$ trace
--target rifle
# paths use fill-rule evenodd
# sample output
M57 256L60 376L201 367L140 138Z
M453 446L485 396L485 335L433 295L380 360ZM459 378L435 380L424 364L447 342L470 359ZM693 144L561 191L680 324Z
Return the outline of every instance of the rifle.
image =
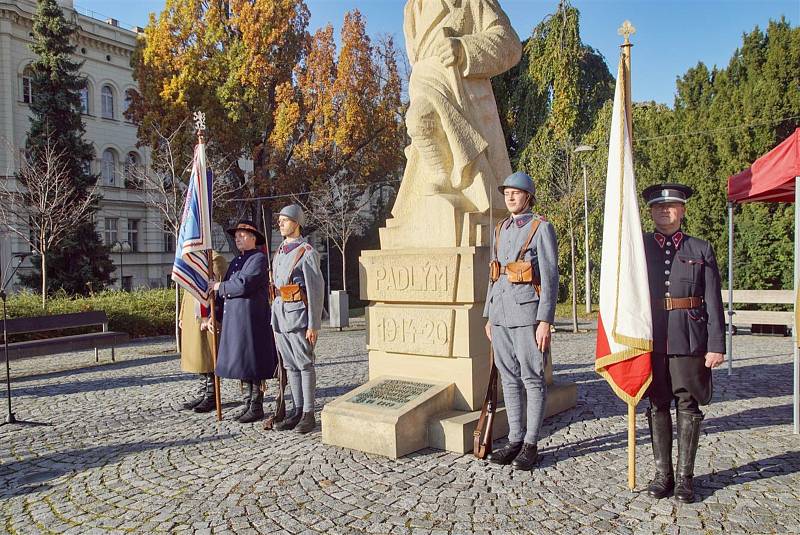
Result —
M493 436L493 426L497 402L497 369L495 364L492 345L490 343L490 373L487 391L477 426L473 434L473 453L476 458L481 459L485 459L488 454L492 452Z
M287 374L280 353L275 346L275 352L277 356L277 363L274 375L278 380L278 391L276 397L276 406L273 415L266 419L263 426L264 430L271 430L274 424L285 419L285 390L287 382ZM268 289L270 306L274 302L276 295L276 291L271 263L271 253L269 240L266 240L266 244L269 282ZM263 204L261 206L262 225L264 232L264 237L268 236Z

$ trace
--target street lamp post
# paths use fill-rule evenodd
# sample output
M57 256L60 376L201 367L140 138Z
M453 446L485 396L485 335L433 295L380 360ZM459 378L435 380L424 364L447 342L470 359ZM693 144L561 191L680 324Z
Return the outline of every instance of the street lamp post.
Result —
M127 241L115 241L112 245L110 250L114 253L119 253L120 257L120 290L125 292L124 283L123 256L123 253L127 253L131 251L131 244Z
M586 166L584 161L582 161L584 197L584 236L585 258L585 304L587 313L591 313L591 283L590 262L589 241L588 218L588 183ZM586 152L590 152L595 150L593 146L587 145L580 145L574 149L574 153L578 154Z

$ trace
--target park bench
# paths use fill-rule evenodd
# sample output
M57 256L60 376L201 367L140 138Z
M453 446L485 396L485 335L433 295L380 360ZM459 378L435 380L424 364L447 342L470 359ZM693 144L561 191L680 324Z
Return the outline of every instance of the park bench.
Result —
M734 311L733 322L734 328L746 325L752 326L757 325L762 326L776 326L780 328L781 334L785 334L793 327L795 314L791 311L743 310L736 305L749 304L785 304L792 305L794 301L793 291L789 290L733 290ZM728 290L723 288L722 293L723 305L725 309L725 316L727 319L728 295Z
M115 361L114 347L128 340L128 333L108 331L108 317L104 311L85 312L35 317L28 317L8 319L7 330L10 340L12 335L17 335L69 329L100 327L101 331L14 342L9 344L9 359L22 358L87 350L94 348L96 362L99 362L99 349L111 348L112 361ZM2 322L0 319L0 342L4 342L2 338ZM0 344L0 358L4 347Z

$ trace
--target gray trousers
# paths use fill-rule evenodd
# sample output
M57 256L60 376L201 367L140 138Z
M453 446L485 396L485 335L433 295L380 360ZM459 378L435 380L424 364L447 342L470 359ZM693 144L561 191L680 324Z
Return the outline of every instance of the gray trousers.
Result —
M491 330L495 361L500 375L509 427L508 440L513 443L525 442L536 445L543 420L546 400L546 385L544 373L545 357L537 347L535 336L536 326L510 327L492 325Z
M281 356L286 370L295 410L302 410L302 412L313 412L315 401L316 375L314 363L315 359L313 348L305 337L306 329L301 330L275 333L275 340L277 349Z

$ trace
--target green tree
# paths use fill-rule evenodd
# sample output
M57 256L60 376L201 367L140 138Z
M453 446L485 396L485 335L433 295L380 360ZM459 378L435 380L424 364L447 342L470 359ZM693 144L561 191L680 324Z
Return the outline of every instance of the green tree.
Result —
M30 48L38 57L32 64L32 90L30 127L26 140L27 160L42 161L49 149L62 156L66 174L73 183L74 202L78 203L87 196L98 177L90 172L90 165L94 157L94 147L83 138L85 131L81 116L80 92L85 86L85 79L79 75L80 63L73 60L76 28L65 20L62 10L55 0L39 0L33 24L33 43ZM34 288L42 286L44 294L60 288L72 294L85 294L94 289L102 289L110 282L113 269L108 253L92 223L88 221L77 226L62 244L49 253L46 264L42 257L34 258L34 265L39 264L30 275L20 277L23 283ZM19 175L21 184L25 186L24 172Z

